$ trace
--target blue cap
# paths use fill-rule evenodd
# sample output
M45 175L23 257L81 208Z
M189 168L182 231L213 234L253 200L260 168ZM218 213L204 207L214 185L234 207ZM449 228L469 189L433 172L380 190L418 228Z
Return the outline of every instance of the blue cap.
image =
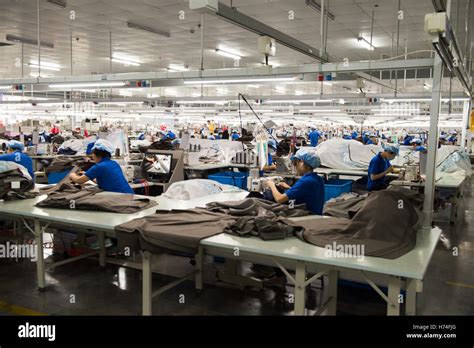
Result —
M384 151L393 153L398 156L399 152L399 147L397 146L388 144L383 147Z
M268 146L276 150L277 148L277 142L273 139L269 139L268 142Z
M7 143L7 148L22 151L24 151L25 147L23 143L20 142L15 140L12 140Z
M113 152L114 154L115 148L109 141L102 139L98 139L100 140L97 140L92 149L92 151L95 150L105 151L111 154L112 156Z
M319 156L315 153L307 150L305 149L301 149L297 151L295 155L291 157L291 160L299 159L309 166L314 169L319 167L321 165L321 161Z

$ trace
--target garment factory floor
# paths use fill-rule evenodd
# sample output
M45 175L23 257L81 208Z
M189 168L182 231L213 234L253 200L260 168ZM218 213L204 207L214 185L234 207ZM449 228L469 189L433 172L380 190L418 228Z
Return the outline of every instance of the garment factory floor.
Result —
M52 272L47 272L47 292L37 292L36 287L36 264L28 261L0 263L0 315L33 315L37 314L60 315L141 315L141 274L139 270L121 267L109 263L105 269L100 268L96 260L83 260L59 267ZM454 226L440 220L448 221L446 211L435 218L435 224L441 227L453 246L459 246L459 256L454 256L443 244L439 242L424 281L423 292L418 298L418 315L474 315L474 178L467 181L458 220ZM192 281L187 281L154 300L153 314L158 315L285 315L292 314L292 304L288 303L288 296L280 291L247 289L243 290L228 284L211 285L206 283L201 295L196 292ZM383 300L371 289L340 285L338 289L338 315L386 315L386 306ZM175 256L160 256L157 260L156 271L170 276L154 274L154 287L165 284L176 276L185 274L193 268L189 263L189 259ZM313 286L310 303L319 307L325 294L317 282ZM212 266L208 266L207 278L213 283L214 273ZM291 292L292 288L288 287L286 291Z

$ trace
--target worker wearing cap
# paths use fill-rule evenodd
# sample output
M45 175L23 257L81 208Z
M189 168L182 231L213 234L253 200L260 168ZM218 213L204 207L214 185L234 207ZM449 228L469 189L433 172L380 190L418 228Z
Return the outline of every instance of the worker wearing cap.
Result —
M70 174L70 178L74 183L82 184L90 180L95 180L100 188L105 191L112 192L132 194L134 193L124 176L121 168L119 164L111 159L112 155L115 150L114 146L108 141L100 139L94 145L92 149L92 156L93 160L96 164L83 174L78 174L74 173Z
M1 155L0 157L0 161L5 161L14 162L26 168L33 181L35 178L33 168L33 163L31 158L27 154L23 152L25 148L24 144L16 140L12 140L7 143L7 154Z
M313 152L300 148L292 158L292 162L296 169L297 175L301 176L294 186L290 187L287 183L279 183L278 186L286 190L285 193L280 193L277 188L277 186L272 180L268 181L268 186L271 190L275 201L279 203L285 203L293 200L295 204L305 204L307 209L314 214L322 215L324 203L324 183L321 177L312 170L320 166L320 159L318 155Z
M231 140L236 140L240 138L239 133L238 135L237 130L232 130Z
M422 147L422 143L421 139L417 138L415 138L411 141L412 149L413 151L418 152L426 153L427 151L427 150L423 145Z
M264 166L263 171L272 171L276 170L276 165L273 164L273 155L277 154L276 153L277 147L278 145L275 139L269 139L267 143L268 147L268 154L267 161L267 165Z
M311 131L308 136L310 141L310 145L313 147L315 147L318 145L321 134L319 132L315 127L311 127Z
M368 191L372 191L381 190L387 188L386 179L386 175L394 171L394 170L390 162L392 160L399 154L399 148L394 145L388 145L384 147L384 151L377 154L371 161L369 165L368 174L368 181L367 185Z

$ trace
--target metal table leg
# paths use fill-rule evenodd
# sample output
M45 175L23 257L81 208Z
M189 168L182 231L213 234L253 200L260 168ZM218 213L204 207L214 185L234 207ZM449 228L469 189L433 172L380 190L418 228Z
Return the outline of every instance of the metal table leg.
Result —
M196 289L201 290L203 289L203 248L204 247L200 246L198 248L198 252L196 256L196 272L195 283Z
M101 267L105 267L106 265L106 257L105 238L105 232L102 231L98 233L98 238L100 250L99 257L99 263Z
M417 285L418 281L415 279L407 279L406 282L407 283L406 290L406 302L405 315L410 316L416 315L416 303L417 289Z
M295 282L295 296L294 315L305 315L305 299L306 285L304 284L306 280L306 264L302 261L297 261L296 267Z
M148 252L142 252L142 276L143 280L142 299L142 314L148 316L152 314L152 273L151 268L152 254Z
M387 304L387 315L394 316L399 316L400 314L400 305L399 298L401 287L401 281L399 277L391 276L389 280L388 289L388 298L389 300Z
M328 315L333 315L335 316L337 312L337 297L338 275L338 271L336 270L330 270L328 273L329 282L328 287L328 295L329 299L328 306Z
M43 231L39 220L35 218L34 223L34 232L36 244L37 260L36 262L37 266L37 279L38 289L41 291L45 289L45 267L43 249Z

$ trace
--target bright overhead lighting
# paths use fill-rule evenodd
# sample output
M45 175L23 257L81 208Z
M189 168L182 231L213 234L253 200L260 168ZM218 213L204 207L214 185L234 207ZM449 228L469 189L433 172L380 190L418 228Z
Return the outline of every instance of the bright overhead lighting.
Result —
M356 39L358 43L361 47L362 47L372 51L375 49L375 46L372 44L366 39L361 36L360 36Z
M101 81L97 82L93 82L73 83L54 83L49 85L48 87L51 88L87 88L92 87L90 88L99 87L119 87L124 86L127 84L125 82L121 81Z
M140 66L140 64L136 62L131 61L124 59L113 57L111 60L114 62L120 63L125 65L136 66Z
M260 85L252 84L248 84L247 87L254 88L260 88Z
M149 27L138 24L131 22L127 22L127 26L130 28L144 31L160 35L167 37L170 37L170 33L164 31Z
M315 112L334 113L339 113L340 111L341 110L333 109L300 109L296 111L300 112Z
M15 35L7 34L5 38L8 41L22 43L31 45L38 46L38 41L34 39L32 39L21 37ZM40 46L45 48L49 48L53 49L54 48L54 44L45 42L44 41L40 41Z
M234 59L235 60L240 60L242 57L236 54L220 49L215 49L215 52L220 55L223 56Z
M228 83L241 83L264 82L285 82L294 81L293 77L289 78L263 78L241 79L233 79L211 80L202 79L198 80L190 80L184 81L184 84L202 84L207 85L211 84Z
M330 86L331 86L334 84L330 81L323 81L323 84Z
M39 68L37 69L41 68L42 69L40 70L56 71L60 71L60 69L55 67L45 66L47 65L41 65L41 67L39 65L33 64L29 63L31 64L27 64L31 67L34 68Z
M177 101L176 104L220 104L222 105L227 103L230 101L222 101L208 100L210 101L204 100L196 100L194 101Z
M13 87L10 85L3 85L5 86L0 86L0 90L9 90Z
M296 99L292 100L267 100L262 103L266 103L268 104L283 103L292 103L296 104L305 103L328 103L332 102L332 99L325 100L317 99L312 100L306 99Z
M338 103L342 105L343 105L345 104L345 100L341 98L342 99L339 99Z
M426 90L430 90L431 89L431 85L429 85L429 84L425 82L423 85L423 88Z
M188 66L178 65L174 64L170 64L167 69L169 71L176 71L181 72L188 71Z

